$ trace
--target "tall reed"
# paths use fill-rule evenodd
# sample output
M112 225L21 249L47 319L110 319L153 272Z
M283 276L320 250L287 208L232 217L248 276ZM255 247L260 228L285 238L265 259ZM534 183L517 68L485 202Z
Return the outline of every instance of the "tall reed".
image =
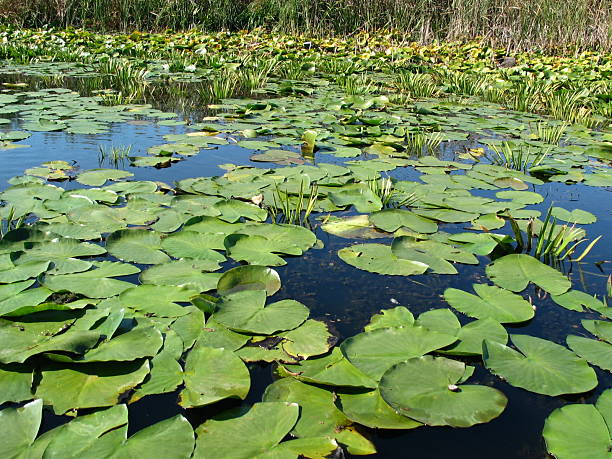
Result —
M180 30L197 27L209 30L235 30L258 27L270 28L281 32L315 34L350 34L360 30L394 29L413 39L422 41L464 39L483 37L487 42L511 48L553 47L562 46L609 49L612 45L611 23L612 15L609 0L505 0L501 2L493 0L0 0L0 17L3 23L26 27L59 26L90 27L105 30Z

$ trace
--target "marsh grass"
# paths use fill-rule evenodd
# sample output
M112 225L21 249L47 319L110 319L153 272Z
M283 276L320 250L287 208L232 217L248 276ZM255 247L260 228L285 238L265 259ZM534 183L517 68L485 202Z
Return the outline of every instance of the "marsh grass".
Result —
M394 77L394 82L396 87L401 91L410 97L417 98L427 98L434 97L438 94L439 90L431 75L426 73L414 73L409 71L398 72Z
M302 181L297 196L293 196L283 191L277 186L272 196L273 204L267 207L271 217L272 223L282 223L303 226L310 226L310 217L316 205L319 193L317 184L312 184L307 188Z
M41 27L46 25L58 27L87 27L105 30L182 30L194 27L210 30L237 30L258 27L263 27L286 33L315 34L319 35L350 34L360 30L371 31L394 28L410 38L425 42L483 37L485 41L509 48L555 47L562 46L609 49L612 41L610 32L611 8L608 0L508 0L501 2L490 0L359 0L0 0L0 15L5 23L25 27Z
M429 133L421 131L417 131L415 132L408 132L405 137L406 143L406 151L420 156L424 154L432 154L436 152L442 141L442 134L439 132L433 132Z
M8 210L6 217L0 218L0 240L2 240L8 232L17 229L24 227L26 225L25 220L25 216L17 217L16 218L15 209L11 207Z
M569 124L565 122L561 123L551 123L542 121L537 123L531 128L532 134L540 140L546 143L554 145L558 145L561 139L565 133Z
M540 225L536 225L536 221L532 218L527 224L524 238L517 221L510 216L510 222L514 235L518 250L530 253L535 257L554 264L568 259L578 262L582 261L603 236L599 236L593 240L577 255L577 250L579 246L588 241L584 236L584 230L575 226L575 224L559 224L552 214L552 206L548 211L544 220Z
M524 172L533 167L540 165L550 152L550 150L541 150L533 153L530 148L526 148L522 145L518 146L508 142L502 142L501 146L494 145L490 145L490 151L493 153L490 155L491 163L511 169Z
M131 153L132 149L132 145L118 145L120 146L111 145L109 146L99 145L99 150L98 161L100 166L105 163L111 164L115 167L123 166L128 159Z

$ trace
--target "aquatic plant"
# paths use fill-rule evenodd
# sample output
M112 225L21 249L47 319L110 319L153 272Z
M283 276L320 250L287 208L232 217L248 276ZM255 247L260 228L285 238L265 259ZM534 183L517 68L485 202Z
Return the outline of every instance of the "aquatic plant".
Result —
M301 181L297 195L292 195L287 192L282 190L277 186L272 196L272 204L267 206L269 212L273 223L283 223L302 226L310 226L310 216L315 208L319 194L317 184L310 184L307 189L303 180Z
M517 145L511 142L504 141L500 146L494 144L490 145L490 150L494 153L489 157L493 163L507 168L519 171L527 171L531 168L540 165L545 158L550 154L550 149L541 149L536 152L532 152L530 147L526 147L522 145Z
M378 88L376 81L366 74L358 74L354 75L343 75L336 78L336 84L341 88L342 88L347 95L366 95L375 92Z
M105 146L107 145L99 145L99 152L98 161L101 166L104 162L108 162L115 167L122 165L128 158L131 153L133 146L131 145L121 145L117 146L113 145Z
M406 151L419 155L435 153L439 147L443 138L441 132L433 132L415 131L413 132L407 132L405 137L406 145Z
M547 143L554 145L558 145L561 139L565 133L567 129L568 125L567 123L557 123L541 122L537 122L532 130L532 134L540 140Z
M573 261L580 262L587 256L602 236L599 236L590 242L578 256L573 256L580 245L587 241L584 230L575 226L575 224L570 225L566 224L562 225L558 223L556 218L552 216L553 207L549 207L545 219L541 224L536 225L536 220L530 219L525 228L526 237L523 239L522 231L517 221L511 217L509 219L514 235L518 250L529 252L533 251L532 253L534 257L551 261L562 261L568 258ZM535 244L532 242L536 240Z
M394 77L395 84L399 90L414 98L423 98L434 97L439 91L439 90L431 75L424 73L415 73L408 71L404 71L397 73Z
M14 207L10 207L6 213L6 217L0 218L0 242L8 232L14 230L24 227L26 224L26 216L24 215L16 218L16 212ZM6 207L0 207L0 210L6 210Z

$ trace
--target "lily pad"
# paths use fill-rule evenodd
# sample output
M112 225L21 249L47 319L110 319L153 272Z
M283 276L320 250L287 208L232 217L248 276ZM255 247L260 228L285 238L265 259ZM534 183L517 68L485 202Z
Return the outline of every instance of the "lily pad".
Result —
M397 364L389 369L383 376L379 385L382 398L400 413L425 424L437 426L468 427L473 425L487 422L499 416L505 408L508 399L499 391L490 387L478 385L456 385L465 374L465 364L442 357L424 356L411 359Z
M489 278L500 287L516 292L524 290L530 282L532 282L553 295L560 295L568 291L571 286L571 282L561 273L555 269L544 264L532 256L524 254L511 254L498 259L487 266L486 271Z
M511 335L512 343L517 347L519 352L502 344L485 340L483 344L483 360L487 368L513 385L537 393L553 396L565 394L580 393L593 389L597 384L597 378L595 373L586 362L564 347L550 341L526 335Z

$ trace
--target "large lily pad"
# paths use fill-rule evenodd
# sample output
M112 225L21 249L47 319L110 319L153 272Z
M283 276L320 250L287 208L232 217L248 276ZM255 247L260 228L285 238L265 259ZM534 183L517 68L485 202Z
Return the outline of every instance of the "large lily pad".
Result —
M413 326L397 328L384 328L362 333L347 339L342 343L341 348L344 354L356 367L375 380L379 380L387 369L398 362L421 356L431 351L445 347L455 342L458 339L454 336L429 330L423 327Z
M428 269L428 265L418 261L406 260L399 258L393 254L390 246L379 244L358 244L353 246L344 248L338 252L338 256L346 263L366 271L390 275L402 275L406 276L413 275L422 274Z
M155 264L167 262L171 259L161 251L161 238L157 233L141 229L128 229L114 232L107 237L106 244L107 249L110 254L122 260L132 262L144 264Z
M383 376L379 387L382 398L401 414L429 425L447 425L455 427L467 427L492 420L501 414L505 408L507 401L506 397L496 389L479 385L456 385L463 377L466 369L464 363L442 357L424 356L399 363L388 370Z
M511 335L512 343L517 347L519 352L502 344L485 340L483 344L483 360L487 368L513 385L537 393L553 396L564 394L581 393L593 389L597 384L597 378L595 373L586 362L562 346L547 340L526 335Z
M185 365L185 388L181 391L180 403L185 409L207 405L228 398L237 398L244 399L250 390L250 377L249 372L245 365L232 351L221 348L214 348L197 345L188 353Z
M473 287L478 296L453 288L446 289L444 292L444 298L452 307L469 316L481 319L490 318L502 323L520 323L531 319L534 315L534 309L530 303L525 300L520 296L501 288L484 284L473 284Z
M590 459L609 458L612 442L609 423L610 415L608 400L612 397L612 390L608 389L600 397L596 405L584 404L574 404L564 406L553 411L546 420L543 431L543 435L546 442L547 450L558 459L568 459L581 458Z
M532 282L553 295L560 295L568 291L571 286L571 282L561 273L555 269L546 265L529 255L523 254L511 254L498 259L491 264L487 266L486 271L490 279L499 286L514 292L519 292L525 289L530 282Z

